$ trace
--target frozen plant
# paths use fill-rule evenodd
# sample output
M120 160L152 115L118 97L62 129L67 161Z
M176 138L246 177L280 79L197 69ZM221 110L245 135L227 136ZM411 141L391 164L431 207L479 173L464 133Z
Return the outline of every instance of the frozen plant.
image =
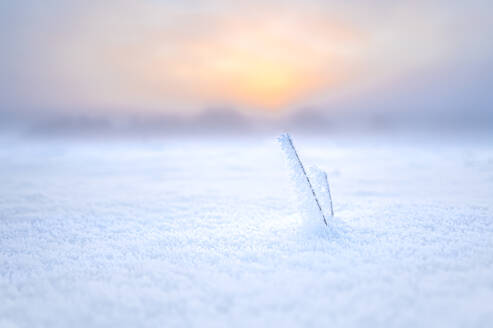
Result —
M326 173L318 168L314 167L307 173L303 164L293 144L291 137L286 132L277 138L285 155L287 164L290 170L292 182L295 188L300 210L307 224L311 224L314 218L319 218L326 226L330 228L328 220L334 216L329 186Z
M334 216L331 194L330 193L330 189L326 172L315 166L313 166L308 169L308 178L315 192L316 197L319 203L323 213L326 218Z

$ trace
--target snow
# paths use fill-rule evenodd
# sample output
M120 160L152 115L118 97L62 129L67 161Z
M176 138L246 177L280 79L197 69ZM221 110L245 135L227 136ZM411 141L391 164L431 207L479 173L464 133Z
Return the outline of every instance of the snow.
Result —
M302 228L303 221L295 203L288 173L275 138L235 138L231 137L134 141L124 140L100 141L0 139L0 327L189 327L314 326L373 327L388 326L411 327L489 327L493 319L493 142L412 140L383 137L295 138L296 147L304 163L317 165L328 174L336 217L345 227L333 238Z

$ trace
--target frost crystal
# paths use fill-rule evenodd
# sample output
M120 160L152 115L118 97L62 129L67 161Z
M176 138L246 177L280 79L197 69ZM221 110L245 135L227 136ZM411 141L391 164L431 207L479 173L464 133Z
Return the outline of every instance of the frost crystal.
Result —
M295 149L289 134L286 133L281 135L278 139L282 149L285 153L286 161L291 173L291 177L294 185L299 203L300 210L307 224L313 222L313 218L319 218L328 227L327 219L333 216L332 205L326 174L322 171L318 169L312 169L310 173L311 177L309 177Z

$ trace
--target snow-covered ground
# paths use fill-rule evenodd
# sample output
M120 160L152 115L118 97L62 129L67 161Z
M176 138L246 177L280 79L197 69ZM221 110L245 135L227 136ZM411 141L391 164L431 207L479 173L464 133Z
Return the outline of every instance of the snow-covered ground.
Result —
M493 316L493 142L441 142L398 140L391 138L294 138L295 143L305 164L317 164L328 172L336 215L346 226L339 238L329 239L303 229L279 146L270 138L169 139L149 141L80 141L0 139L0 327L275 327L308 326L325 327L491 327Z

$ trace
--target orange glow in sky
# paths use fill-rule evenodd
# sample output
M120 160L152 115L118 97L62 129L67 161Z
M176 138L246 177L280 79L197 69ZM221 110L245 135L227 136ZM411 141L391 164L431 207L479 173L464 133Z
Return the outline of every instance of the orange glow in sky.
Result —
M213 40L207 40L192 44L190 51L195 54L195 73L189 76L190 80L203 79L205 89L209 96L218 100L222 98L231 103L266 110L276 110L289 106L330 83L337 83L344 72L340 72L340 55L330 47L335 44L339 45L343 42L355 42L351 39L341 40L333 37L335 27L332 31L330 25L326 31L311 31L312 36L316 32L325 36L325 40L317 40L317 45L313 46L306 40L300 39L296 32L307 29L297 25L289 24L273 27L268 24L262 25L257 22L257 26L250 26L246 25L236 29L234 25L225 28L228 32Z
M157 106L162 101L173 99L180 107L189 102L196 102L200 105L211 104L225 105L256 110L276 111L291 106L316 93L325 87L329 87L342 81L350 71L345 66L349 58L358 52L357 48L361 46L361 37L348 28L334 24L320 23L302 24L296 21L278 22L264 20L232 22L225 20L220 22L218 28L203 32L192 31L186 37L173 35L172 39L165 31L156 31L141 39L138 45L123 43L104 47L104 53L110 67L115 66L117 72L130 82L131 91L123 92L126 100L129 95L136 97L133 101L143 104L151 102Z
M168 113L193 115L211 107L231 108L251 113L277 112L308 107L334 108L330 102L350 102L362 95L392 87L392 83L410 72L424 72L447 64L458 48L455 27L467 32L465 21L459 26L461 16L442 15L442 6L424 3L414 4L389 3L381 7L365 2L337 3L293 1L268 3L258 2L232 3L220 0L193 3L121 0L110 0L103 2L67 2L47 9L42 6L30 16L20 9L22 28L4 57L4 66L8 68L7 76L15 76L5 84L5 104L13 108L47 108L63 111L71 111L139 114ZM482 44L472 39L471 44Z

